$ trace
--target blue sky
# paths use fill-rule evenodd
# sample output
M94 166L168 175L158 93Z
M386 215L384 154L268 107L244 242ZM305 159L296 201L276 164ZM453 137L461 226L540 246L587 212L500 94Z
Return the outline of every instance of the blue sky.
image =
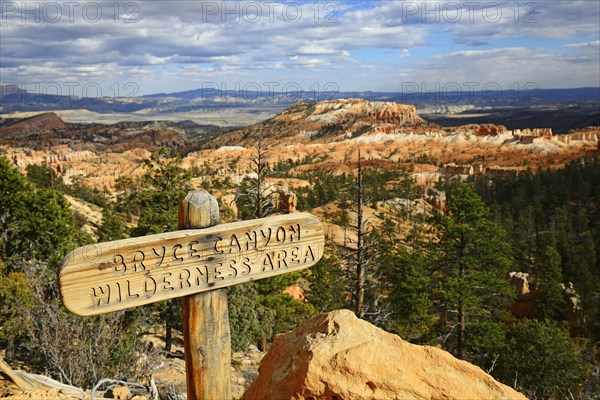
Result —
M259 88L265 92L286 90L399 91L416 85L427 90L448 87L483 88L491 84L506 90L533 84L541 88L600 87L600 0L477 1L426 0L380 1L155 1L14 1L0 0L0 81L4 84L13 83L29 90L88 96L124 96L177 91L216 86L231 90Z

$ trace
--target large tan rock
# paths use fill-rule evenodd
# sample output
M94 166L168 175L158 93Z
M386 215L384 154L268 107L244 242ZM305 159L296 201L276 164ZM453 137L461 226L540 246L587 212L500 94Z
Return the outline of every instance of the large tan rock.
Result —
M472 399L526 399L523 395L496 381L477 367L467 362L457 359L447 352L434 347L413 345L362 320L357 319L353 313L347 310L340 310L317 316L305 322L293 331L276 337L272 347L262 361L259 370L259 376L244 395L245 400L310 399Z

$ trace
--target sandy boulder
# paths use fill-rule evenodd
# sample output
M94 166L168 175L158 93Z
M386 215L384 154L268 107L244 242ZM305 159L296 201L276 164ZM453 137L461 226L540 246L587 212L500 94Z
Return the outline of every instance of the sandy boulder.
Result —
M304 399L437 399L526 399L523 395L498 382L479 368L467 362L457 359L447 352L434 347L413 345L358 318L349 310L339 310L317 316L305 322L291 332L277 336L271 348L260 364L258 377L244 395L246 400Z
M129 395L129 390L127 386L118 386L112 389L112 398L118 400L127 400L127 399Z

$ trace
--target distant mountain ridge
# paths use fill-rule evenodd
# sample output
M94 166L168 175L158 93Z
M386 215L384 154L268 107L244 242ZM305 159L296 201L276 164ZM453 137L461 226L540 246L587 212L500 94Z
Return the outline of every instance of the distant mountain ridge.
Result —
M293 103L303 101L310 101L333 100L347 98L360 98L372 101L385 101L402 102L420 106L440 104L455 105L486 102L490 104L496 103L503 104L514 103L531 104L536 103L594 101L600 101L600 88L591 87L567 89L549 89L497 90L493 87L486 90L466 88L460 91L443 89L439 91L418 88L418 85L414 86L408 85L409 91L405 92L344 91L298 91L278 92L243 90L223 90L211 88L202 88L170 93L159 93L140 96L142 98L168 98L191 99L240 99L269 101L269 99L281 103Z
M284 108L297 102L310 102L348 98L360 98L371 101L387 101L414 105L418 108L441 106L457 106L469 104L479 106L528 106L538 104L595 101L600 102L600 88L548 89L513 90L475 90L453 91L444 90L440 91L417 90L417 86L409 91L403 92L305 91L274 92L245 90L222 90L211 88L203 88L171 93L160 93L134 97L99 97L85 98L38 93L31 93L14 86L0 86L0 112L6 113L42 110L42 105L46 110L69 109L85 109L96 112L131 112L152 107L161 107L171 111L184 110L186 106L204 106L239 107L250 104L279 104Z

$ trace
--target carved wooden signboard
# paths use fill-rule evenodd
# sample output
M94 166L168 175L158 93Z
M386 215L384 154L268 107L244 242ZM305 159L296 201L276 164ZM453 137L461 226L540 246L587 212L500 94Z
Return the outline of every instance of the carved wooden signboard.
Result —
M324 248L324 233L322 225L317 218L306 212L226 224L203 229L189 229L166 233L96 244L79 248L70 253L62 263L59 273L59 286L64 305L73 313L84 316L95 315L202 292L303 269L312 266L321 258Z

